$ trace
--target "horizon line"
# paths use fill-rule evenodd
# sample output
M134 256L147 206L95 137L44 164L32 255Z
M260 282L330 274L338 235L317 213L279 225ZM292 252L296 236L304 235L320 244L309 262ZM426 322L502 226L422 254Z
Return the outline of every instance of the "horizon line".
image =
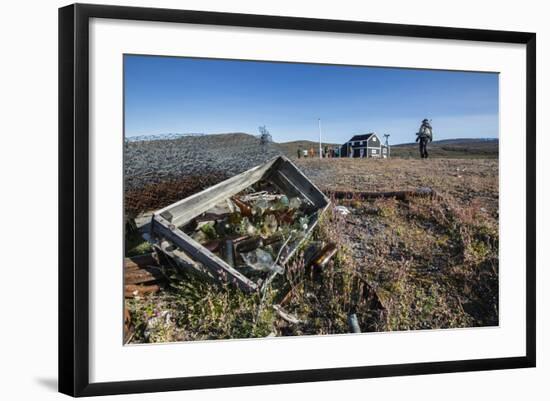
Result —
M128 136L124 136L124 139L133 142L152 140L157 139L161 140L163 139L167 140L176 139L187 137L213 136L218 135L246 135L255 137L259 137L259 134L252 134L245 132L229 132L207 133L173 133L154 134L144 134ZM479 136L481 137L458 137L439 139L432 141L435 142L458 140L499 140L499 137ZM280 142L274 141L272 142L279 144L287 144L297 142L308 142L317 143L319 142L308 139L296 139L296 140ZM399 143L390 144L390 146L416 144L416 142L401 142ZM342 143L324 142L320 142L323 143L333 145L341 145L347 141ZM350 136L357 135L359 134L351 134ZM374 134L379 135L378 133L373 132Z

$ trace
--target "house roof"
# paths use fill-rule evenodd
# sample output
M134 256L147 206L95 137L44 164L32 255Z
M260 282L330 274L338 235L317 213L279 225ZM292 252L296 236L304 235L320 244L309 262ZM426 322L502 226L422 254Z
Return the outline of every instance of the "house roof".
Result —
M362 141L367 140L373 135L375 135L375 133L371 132L371 133L355 135L348 141Z

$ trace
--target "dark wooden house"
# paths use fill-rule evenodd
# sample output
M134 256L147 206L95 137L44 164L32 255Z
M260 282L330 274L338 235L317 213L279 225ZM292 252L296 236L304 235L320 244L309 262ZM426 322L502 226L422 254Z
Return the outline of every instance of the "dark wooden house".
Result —
M388 158L388 149L381 141L379 137L373 132L370 133L357 135L353 136L350 140L343 144L341 148L341 157L368 158Z

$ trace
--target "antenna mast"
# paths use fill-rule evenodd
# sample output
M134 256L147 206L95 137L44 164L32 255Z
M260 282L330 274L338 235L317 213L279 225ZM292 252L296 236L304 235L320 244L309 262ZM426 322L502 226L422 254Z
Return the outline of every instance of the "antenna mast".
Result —
M384 134L385 140L385 145L387 149L388 155L388 159L390 156L390 148L389 144L388 139L390 135L391 134Z

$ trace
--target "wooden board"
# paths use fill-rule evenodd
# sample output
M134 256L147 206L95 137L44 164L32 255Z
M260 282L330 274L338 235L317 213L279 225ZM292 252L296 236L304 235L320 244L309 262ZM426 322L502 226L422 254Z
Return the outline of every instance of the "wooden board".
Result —
M142 255L124 259L124 282L125 298L131 298L135 296L142 296L153 293L158 292L160 288L159 282L164 281L165 277L163 275L153 254Z
M242 289L248 291L255 291L258 287L254 282L229 265L224 261L187 235L182 231L173 225L161 216L157 215L154 219L152 225L152 229L163 238L167 239L179 247L191 257L201 263L212 275L228 282L236 284Z
M171 205L154 213L153 217L162 215L176 227L180 227L188 222L193 218L205 212L220 202L240 192L261 179L271 167L278 159L276 158L264 164L244 172Z
M329 203L329 199L288 159L280 156L277 160L266 179L272 182L284 192L289 193L294 196L299 196L308 200L311 204L320 209L322 209Z
M154 257L152 253L148 253L150 254L141 255L128 258L125 258L124 262L125 264L124 266L126 270L143 268L149 266L154 266L158 264Z

